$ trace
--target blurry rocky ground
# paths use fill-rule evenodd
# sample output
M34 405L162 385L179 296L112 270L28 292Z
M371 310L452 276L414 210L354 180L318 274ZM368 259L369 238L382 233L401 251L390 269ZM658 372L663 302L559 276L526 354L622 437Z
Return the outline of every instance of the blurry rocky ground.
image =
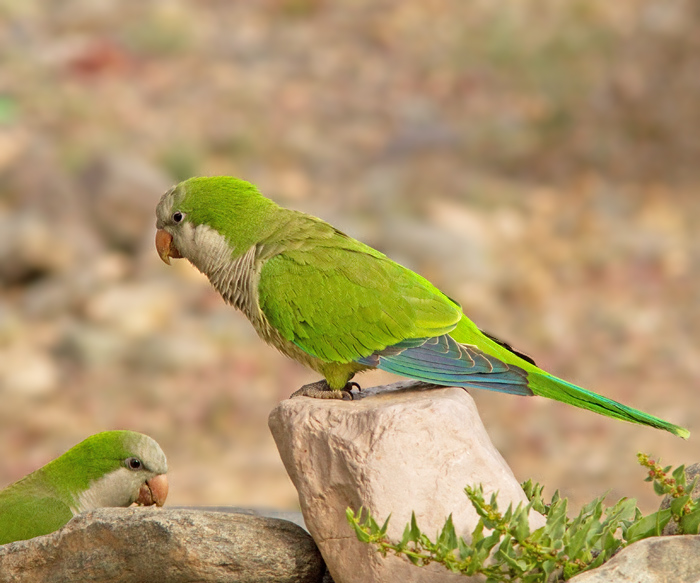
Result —
M223 173L248 178L279 203L317 214L427 276L458 301L478 324L533 356L541 366L572 381L690 428L691 442L547 401L472 391L490 435L520 479L534 478L572 498L574 507L604 491L638 497L646 510L656 503L634 458L641 449L674 464L698 462L700 354L700 196L699 5L689 0L493 2L369 0L154 1L134 0L0 0L0 486L25 474L93 432L122 426L145 432L160 441L171 461L171 504L295 507L297 500L267 429L267 415L277 402L316 376L263 345L241 315L226 306L201 277L182 261L167 269L153 251L154 205L168 186L189 175ZM391 378L374 372L358 379L367 387Z

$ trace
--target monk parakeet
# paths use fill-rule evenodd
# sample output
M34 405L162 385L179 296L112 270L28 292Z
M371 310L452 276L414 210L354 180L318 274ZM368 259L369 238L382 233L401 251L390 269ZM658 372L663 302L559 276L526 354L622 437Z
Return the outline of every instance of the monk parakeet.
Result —
M156 210L156 248L165 263L172 258L186 258L206 276L227 302L243 312L262 339L286 355L322 374L325 380L307 385L292 395L339 398L355 384L350 381L356 373L375 368L437 385L479 388L519 395L540 395L615 418L663 429L687 439L687 430L584 389L556 377L537 367L532 359L482 331L464 315L460 305L417 274L316 217L280 207L243 179L223 177L192 177L163 194Z
M164 505L168 490L166 458L158 443L148 436L136 432L119 430L102 432L89 437L46 465L0 491L0 544L23 540L50 533L60 528L78 513L101 507L126 507L135 502L145 505Z

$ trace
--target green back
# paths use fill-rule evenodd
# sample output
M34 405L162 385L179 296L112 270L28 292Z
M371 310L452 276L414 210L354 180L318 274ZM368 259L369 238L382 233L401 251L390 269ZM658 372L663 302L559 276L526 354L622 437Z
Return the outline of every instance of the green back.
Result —
M345 235L319 220L296 212L296 221L306 225L305 236L299 238L284 251L270 259L263 267L259 284L259 305L270 323L287 339L314 356L330 362L350 362L405 339L437 336L452 330L461 317L460 307L423 278L389 259L379 252ZM297 233L305 232L297 224Z
M0 493L0 544L5 544L16 541L29 539L38 536L51 533L60 528L70 520L73 515L68 504L61 500L52 489L40 484L32 485L25 483L22 490L14 489Z

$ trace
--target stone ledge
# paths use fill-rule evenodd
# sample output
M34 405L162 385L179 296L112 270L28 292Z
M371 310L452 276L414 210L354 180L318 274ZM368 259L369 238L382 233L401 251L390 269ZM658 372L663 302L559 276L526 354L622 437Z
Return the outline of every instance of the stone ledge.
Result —
M198 582L203 583L320 583L326 570L314 541L302 528L288 521L249 515L184 509L105 508L78 515L60 530L48 535L0 546L0 583L63 583L68 580L89 583L142 583L146 581L174 583Z

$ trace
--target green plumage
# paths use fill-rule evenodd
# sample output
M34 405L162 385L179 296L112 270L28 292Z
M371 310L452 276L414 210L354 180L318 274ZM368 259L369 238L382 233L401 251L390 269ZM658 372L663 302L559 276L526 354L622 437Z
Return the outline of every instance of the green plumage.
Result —
M130 431L108 431L91 436L46 465L0 491L0 544L23 540L50 533L60 528L72 518L79 504L79 497L96 481L124 466L124 461L142 451L144 441L154 444L158 452L162 453L155 442L146 436ZM138 492L138 487L135 493L125 492L123 498L131 503ZM157 466L166 461L157 456ZM163 470L159 466L156 471Z
M262 196L251 184L232 177L190 178L165 195L157 207L157 228L172 236L172 245L177 252L158 250L173 257L186 257L207 276L224 298L244 312L263 339L291 357L323 374L330 389L343 389L355 373L374 367L420 380L448 386L476 387L522 395L540 395L619 419L660 428L686 438L689 434L687 430L613 401L551 376L505 344L482 333L461 311L461 307L424 278L313 216L282 208Z

